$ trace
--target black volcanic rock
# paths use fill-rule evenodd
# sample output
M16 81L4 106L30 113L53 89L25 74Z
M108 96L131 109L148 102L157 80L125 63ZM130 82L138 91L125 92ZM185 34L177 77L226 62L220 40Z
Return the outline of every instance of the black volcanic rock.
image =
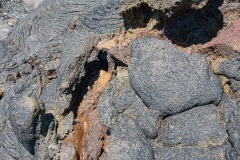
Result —
M146 28L153 22L159 23L193 8L200 12L205 10L198 10L208 1L204 0L163 0L159 1L153 0L45 0L35 9L20 0L1 0L0 5L0 159L6 160L13 159L35 159L39 160L48 159L80 159L79 148L74 144L66 144L63 139L74 129L73 125L82 125L87 128L88 123L76 118L77 111L81 110L80 104L84 96L86 90L91 90L91 84L98 78L98 74L88 73L91 65L99 71L102 62L98 55L93 56L109 50L105 48L101 51L97 46L100 42L118 37L118 34L132 34L131 29L139 30L133 26L126 28L125 24L127 20L135 20L139 17ZM234 97L223 94L222 84L217 76L210 70L205 56L197 54L188 55L177 49L171 43L152 38L144 38L144 37L128 44L133 57L130 67L113 66L112 78L102 92L100 98L87 99L88 103L98 107L87 109L98 111L95 115L106 129L108 133L99 133L102 137L97 137L99 144L94 143L95 137L85 145L93 145L87 148L95 148L99 152L90 154L100 159L170 159L237 159L240 153L239 148L239 105ZM234 83L233 90L237 92L239 59L223 61L219 69L221 74L231 78ZM213 23L206 31L210 31L215 28ZM188 25L189 22L179 26ZM109 64L104 64L106 69Z
M129 71L130 79L130 83L132 87L137 94L149 108L160 111L161 115L172 115L192 108L199 105L204 105L209 103L213 103L217 104L221 99L222 93L222 89L220 81L216 75L209 69L205 57L197 54L187 55L175 48L172 44L152 38L146 38L144 39L136 40L133 44L132 50L133 54L132 62Z
M178 145L193 146L220 146L224 143L227 138L227 133L224 127L224 122L218 116L217 107L213 105L207 105L205 106L200 106L179 114L166 118L163 122L157 140L157 142L162 144L165 147L173 147Z

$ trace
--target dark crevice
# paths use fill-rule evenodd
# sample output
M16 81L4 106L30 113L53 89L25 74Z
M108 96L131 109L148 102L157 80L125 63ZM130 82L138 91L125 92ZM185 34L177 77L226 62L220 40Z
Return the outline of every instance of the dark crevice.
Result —
M16 83L16 77L12 74L11 74L7 75L6 83L7 82L11 82Z
M164 120L169 117L171 116L162 116L162 120Z
M1 93L0 96L0 101L3 97L3 93Z
M105 151L103 147L102 147L100 151L100 153L98 157L101 157L101 154L102 156Z
M70 112L72 111L74 115L75 118L81 118L79 114L78 116L78 110L81 102L85 100L84 97L84 96L88 94L89 88L93 88L94 83L98 80L100 73L101 70L103 70L107 72L109 68L109 63L108 56L109 58L109 53L102 50L101 51L95 50L94 50L88 60L84 67L85 73L84 77L81 78L81 82L79 83L74 83L76 84L75 89L71 94L72 94L72 98L70 106L64 113L63 116L66 116ZM75 154L75 159L80 159L80 155L79 151L76 151ZM103 148L98 148L100 149L98 153L101 154L105 151L104 150ZM74 120L72 125L79 123L77 121L77 120ZM104 138L103 138L104 139L99 139L103 144L105 140Z
M52 131L53 129L54 127L55 129L55 120L54 116L50 113L48 113L44 115L43 120L42 126L41 129L41 135L46 136L49 130Z
M123 62L115 57L113 55L112 58L115 64L115 68L116 70L118 66L124 67L128 67L128 65Z
M223 15L219 9L217 8L222 5L223 1L221 0L209 0L207 4L202 8L197 10L191 9L193 10L188 10L178 16L176 16L167 20L156 27L156 29L163 30L166 37L172 41L172 43L176 44L176 45L184 47L188 47L194 44L196 45L199 44L203 44L207 42L211 41L211 39L217 36L218 31L222 29L223 27Z
M109 59L108 61L108 52L104 51L105 50L100 50L98 56L98 58L103 70L106 71L108 71L109 66L108 63Z
M110 136L110 132L111 133L109 128L106 133L106 135Z
M51 76L49 77L57 75L57 71L54 69L48 71L48 76Z
M83 99L84 95L86 95L89 87L92 88L92 87L97 79L98 79L100 72L100 70L108 71L108 66L107 55L102 53L103 52L99 51L97 57L95 57L95 59L86 63L84 67L85 71L85 75L86 76L82 77L81 82L76 84L75 88L77 88L71 93L72 95L72 99L69 108L64 111L63 116L65 116L71 111L73 112L75 117L77 117L77 111L80 104ZM102 56L99 56L100 55ZM99 57L101 58L98 58Z
M73 112L75 117L77 117L77 111L80 104L83 99L84 95L86 95L88 91L88 87L90 86L91 87L97 79L99 75L100 67L98 72L96 69L95 71L91 70L91 67L89 66L93 66L94 63L96 67L97 66L99 65L98 62L94 61L93 62L87 63L84 68L85 68L85 72L86 72L84 77L82 77L81 82L76 84L75 89L72 93L71 92L72 96L71 102L69 108L64 111L63 116L65 116L71 111Z
M120 60L118 59L106 49L102 49L104 50L100 50L98 56L99 61L103 67L103 71L104 70L111 73L114 71L112 70L116 70L118 66L127 67L127 64L126 64Z
M98 158L102 156L105 152L104 147L105 143L104 145L105 138L106 136L110 136L110 129L107 129L107 130L104 137L103 136L101 140L103 143L103 145L100 151L100 153L98 157Z
M148 24L151 18L156 18L156 16L158 16L162 15L160 11L154 9L148 6L149 5L145 3L141 3L138 7L134 7L130 9L125 12L122 13L122 14L124 21L124 25L126 30L139 28L143 28L147 27Z
M22 76L21 76L19 72L16 76L16 79L21 79Z
M223 21L223 14L218 8L223 4L223 0L209 0L205 6L200 9L194 9L184 10L177 12L177 11L169 18L161 12L159 10L155 10L150 7L145 3L140 4L138 7L134 7L128 10L122 14L124 21L125 28L126 30L139 28L143 28L148 27L149 22L152 18L158 21L158 24L153 28L155 29L164 31L164 36L175 44L184 47L188 47L194 44L203 44L208 42L212 40L212 38L216 37L218 32L222 29L224 24Z

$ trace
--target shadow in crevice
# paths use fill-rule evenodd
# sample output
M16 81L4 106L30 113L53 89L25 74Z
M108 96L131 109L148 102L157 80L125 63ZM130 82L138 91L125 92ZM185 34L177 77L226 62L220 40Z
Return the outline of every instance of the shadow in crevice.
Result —
M108 138L111 134L111 133L110 129L107 129L107 130L104 137L103 136L101 140L103 144L103 145L100 151L99 157L100 157L105 153L107 152L104 150L104 146L109 144L105 144L109 141L106 141L106 137L108 136Z
M124 25L126 30L139 28L143 28L147 27L151 19L158 19L161 14L162 16L162 13L158 10L152 9L154 8L149 7L147 3L141 3L138 7L134 7L130 9L125 12L122 13L122 15L124 19Z
M118 59L113 55L106 49L102 49L104 50L100 50L98 56L98 58L103 68L103 70L110 72L112 72L112 71L117 69L118 66L127 67L127 64L126 64L120 60Z
M89 86L91 89L97 79L99 78L100 72L101 70L108 71L108 63L106 59L107 59L107 55L103 55L101 60L100 58L99 60L98 56L101 52L94 50L92 54L96 55L95 56L94 58L86 63L84 67L85 73L84 77L82 77L80 83L77 83L75 86L76 89L71 93L72 95L71 103L70 104L69 108L64 111L63 116L66 116L71 110L74 114L74 117L77 117L77 112L78 108L84 97L85 94L86 96Z
M66 116L71 110L74 114L74 117L77 117L77 111L79 106L83 99L84 95L86 95L88 91L88 87L92 87L94 83L98 78L100 73L100 70L104 70L104 69L100 63L99 61L95 60L86 64L84 68L85 68L85 75L86 76L82 77L81 82L76 84L75 88L77 88L72 93L71 92L72 96L71 102L69 108L64 111L63 116Z
M108 60L109 62L108 57L108 52L103 50L100 50L98 56L97 56L101 65L103 70L106 71L108 71L109 67Z
M54 116L50 113L48 113L44 115L43 122L41 128L41 135L46 136L48 135L46 134L50 131L48 130L53 131L54 131L54 130L56 127L55 120Z
M80 83L78 83L73 87L71 88L75 88L75 90L71 92L72 96L71 102L69 108L64 111L63 116L65 116L70 113L71 110L73 112L75 117L77 117L77 112L78 108L84 97L87 94L89 86L91 89L99 77L101 69L102 70L112 73L112 71L116 69L117 66L127 66L127 65L115 57L109 52L104 49L99 51L95 49L92 53L92 55L84 66L85 74L80 81Z
M213 38L217 36L218 31L222 29L223 27L223 15L219 9L217 8L222 5L223 1L224 0L209 0L207 4L202 8L197 10L188 10L179 16L176 16L167 20L167 21L160 25L155 28L162 30L163 28L165 36L172 41L172 43L176 44L176 45L184 47L188 47L194 44L203 44L210 41Z

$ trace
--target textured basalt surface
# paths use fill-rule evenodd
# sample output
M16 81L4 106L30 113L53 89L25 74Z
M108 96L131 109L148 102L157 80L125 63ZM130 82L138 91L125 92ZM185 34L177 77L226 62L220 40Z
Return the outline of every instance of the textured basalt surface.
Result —
M127 160L134 159L150 160L183 159L236 160L240 158L240 89L239 16L240 6L238 1L203 0L98 0L94 1L84 0L1 0L0 5L0 160L19 159L35 159L39 160L50 159L56 160L75 159Z

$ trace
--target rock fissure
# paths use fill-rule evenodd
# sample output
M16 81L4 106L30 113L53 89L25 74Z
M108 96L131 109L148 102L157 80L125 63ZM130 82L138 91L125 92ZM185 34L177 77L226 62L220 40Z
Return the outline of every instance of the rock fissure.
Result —
M0 5L0 147L0 159L76 159L98 159L102 160L129 159L179 159L234 160L240 157L239 144L239 123L240 82L239 73L239 48L238 43L239 5L236 1L199 0L195 1L187 0L179 1L127 0L80 1L70 0L19 1L13 0L4 0Z

